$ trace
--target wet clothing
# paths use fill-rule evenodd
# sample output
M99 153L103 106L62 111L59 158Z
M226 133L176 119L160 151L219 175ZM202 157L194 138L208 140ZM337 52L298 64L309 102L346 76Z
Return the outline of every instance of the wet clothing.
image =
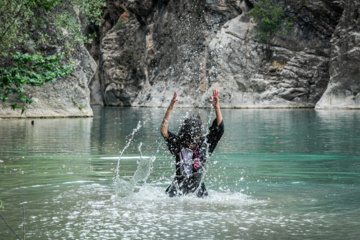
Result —
M224 132L224 125L223 120L218 127L216 118L209 129L209 133L205 136L200 137L196 144L192 149L188 148L182 139L177 135L169 131L168 132L169 137L165 139L169 150L176 160L176 175L171 185L167 188L166 192L171 197L178 195L185 195L189 193L192 193L199 189L197 196L200 197L207 196L208 194L205 187L205 184L201 182L202 173L208 157L211 155ZM200 183L201 183L201 187L199 187Z
M186 194L195 192L197 188L198 188L201 181L201 174L194 174L188 177L184 176L175 176L175 177L172 183L166 190L166 193L170 196L168 197L173 197L179 195L186 195ZM208 195L208 193L205 187L205 184L202 182L197 194L198 197L203 197Z

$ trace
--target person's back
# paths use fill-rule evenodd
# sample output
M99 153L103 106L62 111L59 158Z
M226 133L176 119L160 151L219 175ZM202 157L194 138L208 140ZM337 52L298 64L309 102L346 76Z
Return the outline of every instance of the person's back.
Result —
M195 192L198 188L197 196L201 197L209 195L206 190L205 185L202 181L202 174L208 157L211 155L224 132L224 125L219 104L218 92L214 89L212 99L212 103L216 111L216 117L206 136L202 136L202 122L199 115L195 115L185 120L178 134L177 135L167 130L171 112L177 100L177 94L176 91L170 105L164 117L161 127L161 133L167 143L169 150L176 160L176 175L171 185L167 188L166 192L171 197L178 195L184 195Z

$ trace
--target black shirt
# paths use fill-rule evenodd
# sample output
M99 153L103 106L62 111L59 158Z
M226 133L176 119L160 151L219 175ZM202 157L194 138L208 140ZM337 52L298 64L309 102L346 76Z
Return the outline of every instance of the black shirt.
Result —
M209 129L209 133L206 135L201 137L199 141L193 149L194 153L194 158L199 159L200 161L200 166L206 163L207 159L212 153L217 145L224 132L224 125L223 121L217 126L217 119L215 119L212 124L212 125ZM181 177L182 173L181 168L181 163L180 156L181 152L185 147L183 144L181 139L175 134L169 131L168 132L168 138L165 138L169 150L176 160L176 175ZM193 167L192 172L194 173L200 171L196 163Z

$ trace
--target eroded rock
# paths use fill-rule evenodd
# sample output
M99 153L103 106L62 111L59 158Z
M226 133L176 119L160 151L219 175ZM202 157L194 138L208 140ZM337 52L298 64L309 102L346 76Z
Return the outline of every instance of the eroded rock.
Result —
M326 91L320 100L316 105L316 109L339 108L360 109L360 70L359 66L360 60L360 1L346 1L346 6L342 17L335 31L332 41L330 68L330 82Z
M331 40L335 31L340 36L334 39L343 39L347 26L338 26L345 5L350 9L349 3L338 0L327 1L323 0L307 1L290 0L285 2L280 1L288 16L295 16L296 20L292 31L287 35L279 35L269 40L269 45L260 44L254 36L255 26L245 14L259 1L253 0L233 0L229 1L219 0L193 1L189 0L177 1L173 0L145 1L118 1L128 15L128 20L119 22L110 29L102 39L101 46L99 77L105 105L118 106L167 106L174 91L178 91L179 99L178 106L207 106L212 89L216 88L220 91L222 107L314 107L327 88L329 80L341 67L334 67L339 63L332 59L333 55L345 47L336 40ZM357 34L351 34L346 37L349 41L347 56L357 61ZM355 85L343 93L357 97L358 89ZM340 89L345 86L337 83L329 86ZM354 2L351 8L356 9ZM340 33L339 27L344 33ZM356 76L355 72L350 76Z

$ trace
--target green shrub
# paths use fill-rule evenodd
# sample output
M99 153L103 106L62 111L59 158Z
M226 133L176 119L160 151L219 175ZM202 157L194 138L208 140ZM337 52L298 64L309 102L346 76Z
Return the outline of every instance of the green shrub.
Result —
M285 13L286 11L279 6L274 0L264 0L257 4L253 9L248 12L249 16L253 18L253 19L257 25L257 30L255 33L258 40L263 43L267 43L275 34L287 34L289 30L293 27L293 18L286 17Z
M102 11L105 4L105 0L0 0L0 56L7 56L12 52L11 49L18 49L22 47L31 40L35 40L36 45L47 44L57 44L64 41L73 46L79 43L81 44L89 42L91 36L84 36L83 29L75 12L78 12L80 16L85 17L88 23L93 23L100 26L103 21L102 16Z
M41 86L45 83L54 81L59 78L65 77L72 72L73 63L66 65L60 63L65 54L63 53L56 55L52 55L44 58L40 53L33 55L18 53L19 52L11 55L13 62L12 67L0 68L0 100L7 102L10 94L15 94L25 105L22 105L15 103L11 105L14 110L17 108L22 108L22 113L26 110L25 104L33 103L33 100L25 95L25 91L23 87L26 85L33 86Z
M81 25L80 18L84 21L83 24L94 24L99 26L103 23L102 14L103 8L105 5L105 0L0 0L0 97L0 101L8 101L9 95L14 94L25 104L23 105L15 103L11 105L13 109L19 108L26 109L25 105L34 101L26 95L23 87L27 85L34 86L42 86L45 82L50 82L67 75L71 72L72 64L66 65L60 63L65 54L47 56L55 51L47 52L47 47L59 46L64 52L71 53L85 43L89 43L94 36L92 35L85 36L83 33L83 26ZM39 54L32 55L15 52L15 51L34 53L38 52L38 49L44 49L40 51L46 52L47 57L44 57Z

